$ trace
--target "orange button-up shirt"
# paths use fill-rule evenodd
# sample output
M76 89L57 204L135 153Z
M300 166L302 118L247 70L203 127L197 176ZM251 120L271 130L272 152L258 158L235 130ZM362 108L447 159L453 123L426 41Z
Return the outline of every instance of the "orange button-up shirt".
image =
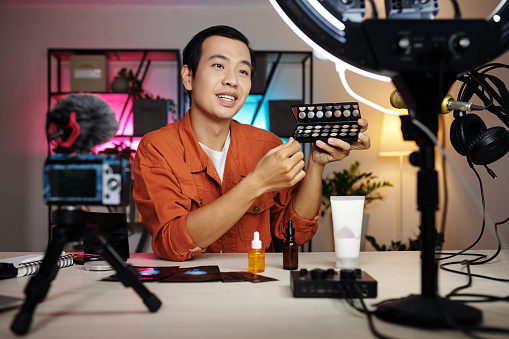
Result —
M281 140L273 134L264 130L232 120L230 127L230 142L222 183L212 162L197 141L192 130L189 113L185 117L158 130L145 135L138 147L134 164L134 182L133 197L140 212L145 226L152 236L152 246L154 253L163 258L176 261L182 261L202 252L248 252L251 248L251 243L255 230L259 232L263 248L267 250L271 248L271 231L279 238L283 239L287 226L288 220L292 220L296 232L295 237L297 243L302 244L310 240L317 230L317 222L299 217L292 208L292 199L298 186L274 192L265 193L258 198L240 220L218 239L206 248L201 248L194 244L185 225L187 215L192 211L217 199L234 187L248 174L268 151L281 144Z

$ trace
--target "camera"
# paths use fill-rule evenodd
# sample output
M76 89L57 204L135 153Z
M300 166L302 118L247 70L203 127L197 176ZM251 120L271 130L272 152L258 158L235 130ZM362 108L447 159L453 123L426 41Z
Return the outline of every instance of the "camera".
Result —
M44 165L43 174L43 199L46 204L65 205L94 205L117 206L127 206L130 198L130 189L131 167L128 159L120 156L104 154L96 155L78 155L56 154L48 157Z

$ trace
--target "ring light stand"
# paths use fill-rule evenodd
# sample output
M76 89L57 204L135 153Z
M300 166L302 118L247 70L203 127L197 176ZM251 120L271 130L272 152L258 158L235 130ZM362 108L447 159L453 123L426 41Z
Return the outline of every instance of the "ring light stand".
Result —
M459 73L485 63L503 53L507 49L503 27L508 22L509 6L504 2L499 8L498 14L489 20L382 20L374 19L357 22L349 21L333 0L322 0L323 7L327 7L329 13L342 20L343 29L338 29L337 20L332 24L322 16L323 12L318 2L298 0L293 1L275 0L271 3L284 19L288 19L308 38L312 40L330 55L358 68L390 77L405 101L411 118L419 121L436 135L438 130L438 113L443 99ZM438 295L438 268L435 259L435 215L438 208L438 177L435 168L435 146L431 139L407 120L402 122L403 139L414 140L420 149L420 169L418 173L417 202L421 217L422 252L421 257L421 294L380 302L374 315L385 321L419 327L452 327L456 324L473 325L481 323L482 313L477 309L456 301L447 300Z

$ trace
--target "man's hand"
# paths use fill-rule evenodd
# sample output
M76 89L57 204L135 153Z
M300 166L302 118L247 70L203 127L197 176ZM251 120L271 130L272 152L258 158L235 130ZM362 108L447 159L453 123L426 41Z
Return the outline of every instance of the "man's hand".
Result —
M348 156L351 150L370 149L370 137L363 133L368 128L368 121L365 119L359 119L358 122L360 127L361 127L358 141L351 144L336 138L329 138L327 142L317 141L313 146L310 159L314 162L323 166L330 162L339 161Z
M254 177L262 193L280 190L294 185L300 181L305 177L305 173L303 169L305 165L304 160L304 154L300 151L301 145L291 137L287 142L269 151L258 163L250 174Z

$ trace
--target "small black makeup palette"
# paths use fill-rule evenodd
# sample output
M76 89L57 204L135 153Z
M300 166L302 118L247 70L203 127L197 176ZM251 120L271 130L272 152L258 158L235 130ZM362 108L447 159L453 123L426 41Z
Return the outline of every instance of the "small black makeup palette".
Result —
M319 140L326 142L329 137L337 138L350 143L358 140L358 134L361 128L358 124L358 120L361 116L358 102L347 102L343 103L304 104L290 106L296 120L297 125L292 138L304 143L313 143Z

